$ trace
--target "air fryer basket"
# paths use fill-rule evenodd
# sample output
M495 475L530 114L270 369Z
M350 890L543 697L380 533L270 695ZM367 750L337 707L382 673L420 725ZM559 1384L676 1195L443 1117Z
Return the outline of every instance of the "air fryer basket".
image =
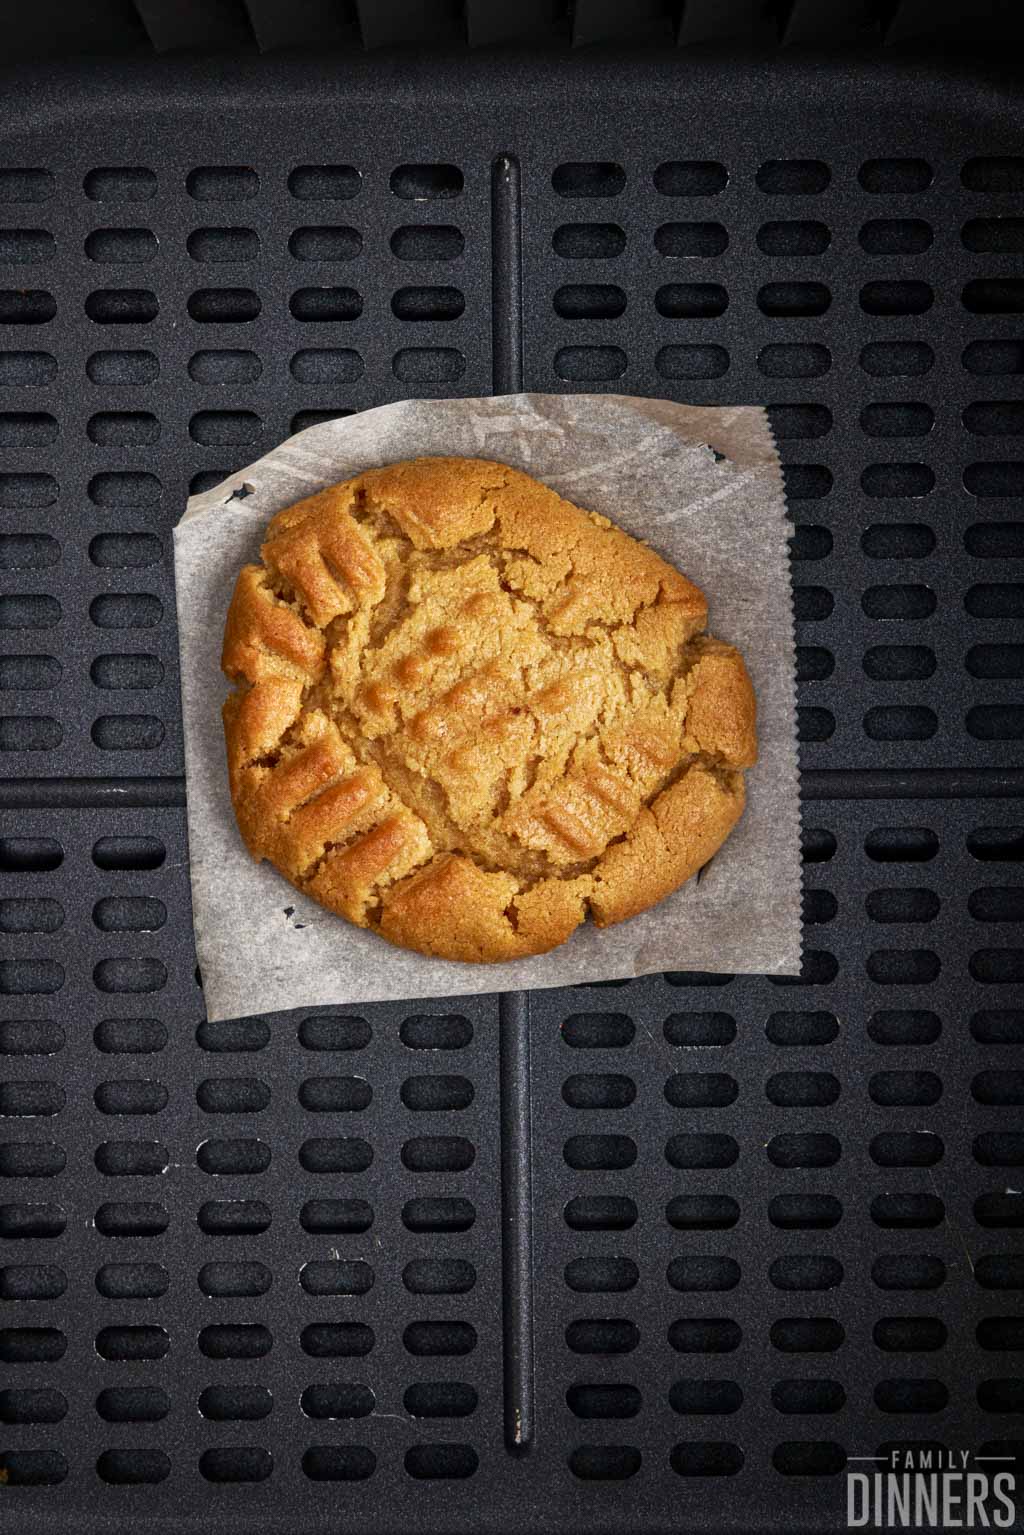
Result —
M696 50L560 54L63 60L9 74L0 114L0 1369L0 1517L20 1531L528 1532L808 1531L844 1528L846 1459L905 1442L1016 1456L1021 1414L1024 1026L1022 938L1024 559L1024 179L1020 94L983 62L955 71L876 54L732 58ZM793 511L806 887L804 973L795 981L685 973L517 996L205 1022L190 923L170 533L187 496L309 422L408 396L518 390L619 392L771 406ZM138 3L151 27L175 9Z

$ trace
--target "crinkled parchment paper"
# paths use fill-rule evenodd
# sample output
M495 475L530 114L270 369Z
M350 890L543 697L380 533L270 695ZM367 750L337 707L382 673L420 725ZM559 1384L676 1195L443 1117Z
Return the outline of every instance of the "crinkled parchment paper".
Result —
M555 986L671 970L794 974L800 966L800 879L793 628L782 476L766 415L762 408L705 408L628 397L519 395L508 397L400 403L309 428L209 492L193 498L174 532L195 940L211 1020L296 1007ZM523 469L585 508L607 515L634 536L645 540L704 588L710 603L710 631L740 648L750 670L758 700L760 761L748 777L748 805L739 825L703 873L654 909L601 933L589 922L552 953L515 962L477 966L421 957L346 923L301 894L270 866L252 862L237 831L228 789L220 711L228 686L219 669L223 625L238 568L256 558L267 520L284 506L370 467L414 456L445 454L493 458Z

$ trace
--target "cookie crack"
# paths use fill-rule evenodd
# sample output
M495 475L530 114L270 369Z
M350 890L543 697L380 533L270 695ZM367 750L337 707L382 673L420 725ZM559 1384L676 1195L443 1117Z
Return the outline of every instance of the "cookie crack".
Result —
M722 769L709 754L701 752L688 757L673 768L650 794L643 797L639 811L650 810L657 799L676 784L694 767L710 771L723 788L731 795L736 792L736 779L742 776L738 770ZM520 882L516 892L516 901L529 894L536 888L552 878L566 882L593 875L612 848L628 841L633 832L632 827L610 838L600 853L590 859L553 874L542 875ZM593 892L585 892L582 897L587 915L592 914Z
M552 628L549 616L545 611L546 604L571 595L571 581L578 576L578 568L569 551L569 574L549 597L543 600L523 592L512 584L508 577L507 566L511 556L528 559L541 570L542 564L524 545L502 544L495 550L492 562L498 571L501 588L518 600L531 604L537 612L543 629L550 637L561 638ZM619 630L633 627L642 613L662 603L665 598L665 580L659 580L657 591L653 598L638 603L632 608L629 618L614 623L593 616L588 619L588 627L598 628L612 635ZM586 636L567 636L571 638L583 638Z
M353 832L344 839L325 842L321 851L311 862L298 870L294 876L294 880L298 887L305 891L323 868L330 856L337 851L343 851L354 845L359 838L365 834L365 828Z
M552 654L557 654L560 640L576 655L592 653L598 644L590 635L560 636L553 632L539 600L516 592L506 578L501 550L482 548L479 537L460 546L456 564L463 565L483 551L497 574L500 590L533 610L540 635L547 643ZM388 744L400 737L408 721L400 719L374 737L378 750L364 745L357 722L345 710L331 713L344 739L362 760L374 760L394 797L405 803L396 769L388 762ZM499 861L485 858L470 845L472 828L462 827L454 814L449 795L442 783L434 785L444 802L444 837L437 838L438 826L424 822L436 851L460 852L484 871L495 872L503 868ZM666 680L652 678L646 670L625 664L610 646L605 657L629 684L640 677L648 691L648 703L657 697L668 698L677 676L684 676L696 663L698 652L689 646L683 648L679 669ZM567 865L554 859L546 851L538 854L544 866L533 882L544 878L571 879L593 868L603 854ZM520 666L506 707L528 711L533 722L535 739L543 734L544 722L530 700L524 666ZM575 733L564 749L567 762L601 736L610 723L600 718L588 729ZM435 694L431 694L421 707L426 709L481 670L480 658L473 657ZM533 786L544 755L533 751L528 781L520 788L520 796ZM359 657L358 674L363 681L380 647ZM474 736L483 721L474 721L452 740L453 747ZM414 555L410 564L401 573L407 591L415 570L425 563ZM506 779L504 807L499 801L489 817L489 827L494 828L510 798ZM388 614L391 631L414 606L406 600L399 611ZM402 773L415 773L424 783L433 781L404 762L400 764ZM596 625L609 635L630 625ZM537 858L538 850L526 848L512 833L509 840ZM640 804L647 805L665 785L660 783ZM601 760L610 771L613 767L602 747ZM651 604L640 604L637 611Z

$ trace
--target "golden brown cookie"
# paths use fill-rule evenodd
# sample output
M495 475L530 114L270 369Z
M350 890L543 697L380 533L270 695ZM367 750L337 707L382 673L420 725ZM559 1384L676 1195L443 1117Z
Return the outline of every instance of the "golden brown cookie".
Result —
M563 942L589 913L603 927L647 909L692 876L720 846L744 809L744 770L756 761L755 698L739 652L703 633L708 611L702 591L650 549L516 469L483 459L425 458L370 471L283 510L269 524L260 563L241 569L227 618L221 665L236 688L223 706L230 787L239 827L254 859L269 859L296 887L345 918L409 949L455 960L493 962L544 952Z

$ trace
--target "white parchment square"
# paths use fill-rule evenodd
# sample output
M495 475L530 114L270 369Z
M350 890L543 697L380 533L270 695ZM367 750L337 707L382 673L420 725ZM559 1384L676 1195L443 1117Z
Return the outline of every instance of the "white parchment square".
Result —
M792 608L782 474L766 414L760 407L692 407L630 397L522 395L464 400L403 402L309 428L212 490L191 500L174 533L192 894L196 942L209 1018L220 1019L289 1008L549 987L671 970L796 974L800 966L800 855ZM223 626L238 568L255 559L268 518L287 505L365 469L422 454L489 457L525 470L577 504L605 515L652 546L702 587L710 600L709 631L742 650L758 701L759 763L748 775L748 804L740 823L705 871L652 910L602 932L587 922L561 947L544 956L487 966L432 959L394 947L328 912L295 889L269 865L253 863L238 832L229 795L220 710L228 688L219 666Z

